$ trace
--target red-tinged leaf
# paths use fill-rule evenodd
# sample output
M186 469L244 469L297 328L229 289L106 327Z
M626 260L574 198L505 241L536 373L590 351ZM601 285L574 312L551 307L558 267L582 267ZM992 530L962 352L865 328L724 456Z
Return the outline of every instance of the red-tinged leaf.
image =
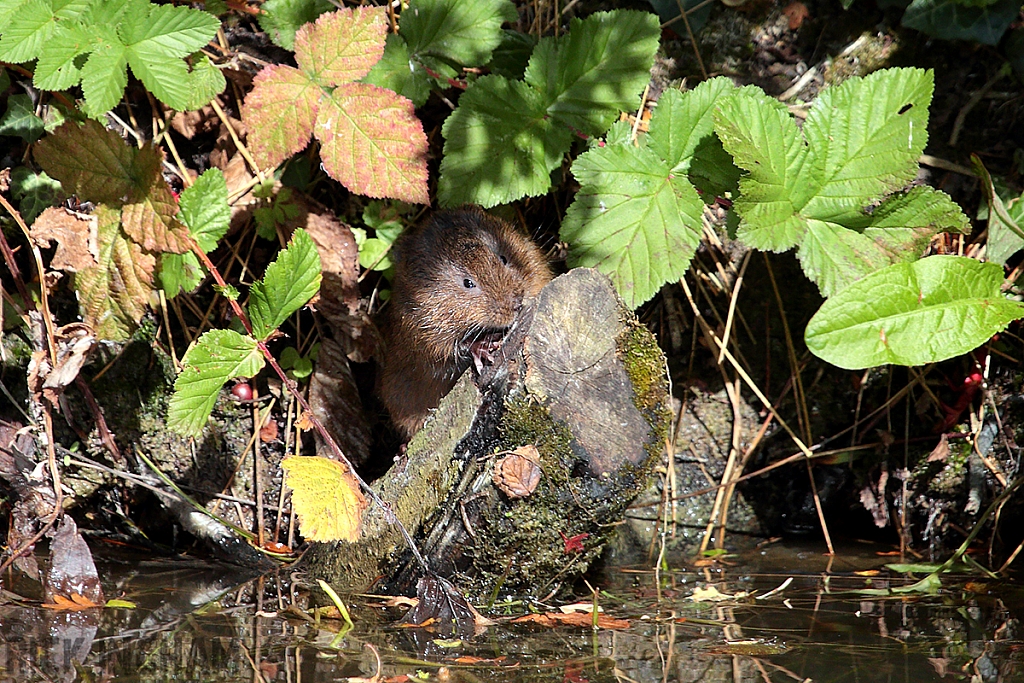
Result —
M275 166L306 147L312 133L322 92L321 88L302 71L284 65L276 65L265 68L255 77L253 90L247 96L242 109L243 119L249 132L247 143L250 151L260 166Z
M189 230L176 218L177 204L169 187L162 181L150 187L140 201L125 205L122 209L121 219L124 231L131 239L141 245L146 251L157 252L185 253L190 251Z
M353 192L377 198L394 198L413 203L429 204L426 161L427 143L420 120L415 116L413 102L389 90L366 84L340 85L331 96L324 98L316 123L316 134L322 144L321 155L325 171Z
M383 55L387 28L387 18L383 7L362 7L353 9L344 9L320 16L314 24L306 24L295 34L295 60L303 70L322 85L337 85L355 81L365 76Z
M85 322L94 329L98 337L117 341L127 339L134 330L145 311L153 288L154 256L143 251L139 245L129 239L122 230L117 210L101 205L96 209L99 256L97 266L80 270L74 277L74 287L78 294L80 308Z
M559 531L564 543L564 553L568 554L571 552L583 552L585 548L584 549L583 541L590 536L588 533L582 533L568 538L563 532Z
M88 120L81 126L70 119L36 144L33 151L36 161L51 176L59 180L66 192L75 194L89 201L119 204L129 200L138 179L133 176L133 167L137 151L130 147L115 133L106 129L98 121Z

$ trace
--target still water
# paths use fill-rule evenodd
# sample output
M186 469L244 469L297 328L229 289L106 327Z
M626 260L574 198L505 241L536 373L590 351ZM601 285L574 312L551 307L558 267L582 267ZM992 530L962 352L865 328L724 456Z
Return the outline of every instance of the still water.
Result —
M861 588L905 585L909 581L886 570L878 547L854 545L828 559L820 547L779 544L740 553L715 567L696 567L680 558L656 574L650 567L608 567L591 578L604 614L629 621L627 628L595 630L587 626L545 628L508 622L528 610L520 603L487 612L497 623L470 641L433 640L429 633L396 625L404 610L367 597L349 596L355 628L339 635L343 623L334 620L308 621L287 605L304 605L306 592L296 576L287 572L240 584L233 568L191 562L97 558L107 597L122 597L137 606L65 612L17 600L17 578L7 574L0 612L0 681L224 681L310 683L347 680L404 681L601 682L833 682L1024 681L1024 642L1019 621L1023 595L1018 584L963 577L948 578L940 594L881 598L857 593ZM722 600L694 601L694 589ZM534 603L533 611L552 612L557 605ZM593 602L585 586L578 593L579 602ZM791 579L783 590L767 594Z

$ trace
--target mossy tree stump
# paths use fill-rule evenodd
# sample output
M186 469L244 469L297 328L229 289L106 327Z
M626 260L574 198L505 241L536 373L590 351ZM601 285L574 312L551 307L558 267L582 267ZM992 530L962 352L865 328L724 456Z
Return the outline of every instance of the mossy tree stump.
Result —
M470 596L544 594L584 571L600 553L630 502L645 486L663 448L670 420L664 359L652 336L621 303L607 278L593 270L577 269L551 282L506 340L499 363L486 368L475 384L467 372L409 445L406 455L374 486L414 536L433 571L450 578ZM356 543L317 544L307 555L306 568L313 577L322 578L343 589L411 591L420 572L383 510L370 508L363 519L362 538ZM522 497L518 479L499 464L506 453L523 446L535 446L535 489Z

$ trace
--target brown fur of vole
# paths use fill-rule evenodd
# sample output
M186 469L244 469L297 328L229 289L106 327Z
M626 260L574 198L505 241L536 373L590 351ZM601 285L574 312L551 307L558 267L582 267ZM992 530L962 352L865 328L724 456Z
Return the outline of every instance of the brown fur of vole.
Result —
M543 252L528 238L511 225L474 207L436 212L425 221L403 233L394 246L396 265L391 298L381 321L386 350L378 382L378 394L391 415L392 421L405 438L411 437L471 363L470 345L484 336L505 330L512 325L526 298L536 296L552 276Z

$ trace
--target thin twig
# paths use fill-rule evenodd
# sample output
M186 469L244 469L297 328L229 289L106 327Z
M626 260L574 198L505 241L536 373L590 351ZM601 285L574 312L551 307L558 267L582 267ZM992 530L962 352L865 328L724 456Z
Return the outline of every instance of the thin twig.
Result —
M298 389L297 383L288 377L264 342L253 337L260 351L269 365L305 412L314 428L338 460L343 463L368 497L382 510L386 519L398 529L416 561L425 572L431 572L429 566L406 528L398 518L393 510L359 475L352 464L344 454L330 433L316 416L309 404ZM192 250L214 278L219 286L226 288L227 284L207 255L193 239L189 238L190 246ZM230 297L228 303L250 336L253 335L251 322L239 303Z

